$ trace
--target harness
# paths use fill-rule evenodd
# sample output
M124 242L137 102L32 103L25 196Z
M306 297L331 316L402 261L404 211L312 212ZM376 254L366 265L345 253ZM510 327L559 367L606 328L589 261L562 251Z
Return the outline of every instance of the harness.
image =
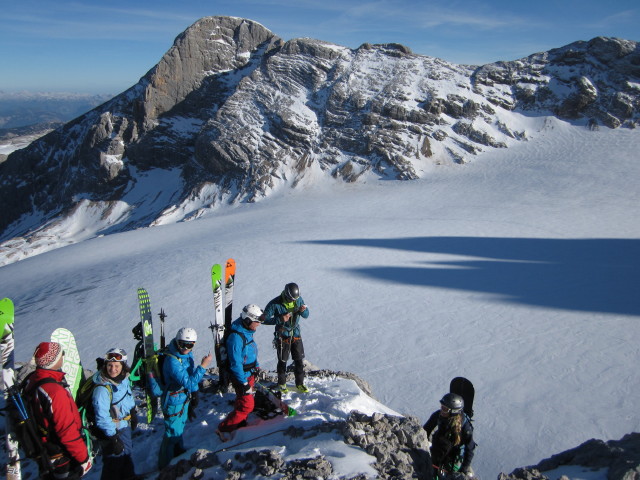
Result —
M294 302L292 309L287 308L287 313L291 313L292 317L291 319L276 326L274 333L275 341L279 338L285 343L291 343L297 341L301 339L301 337L294 337L293 332L298 328L299 324L299 313L294 311L296 307Z
M130 421L131 417L130 413L124 417L120 419L117 418L117 411L113 407L118 405L121 402L128 396L131 394L127 391L117 402L112 402L113 398L113 389L110 384L97 384L96 388L100 387L104 387L108 390L110 398L110 414L114 423L118 423L122 421Z

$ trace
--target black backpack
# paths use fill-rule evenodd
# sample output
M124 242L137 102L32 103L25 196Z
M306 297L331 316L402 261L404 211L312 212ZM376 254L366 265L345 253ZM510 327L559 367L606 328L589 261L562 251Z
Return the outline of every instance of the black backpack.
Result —
M28 381L28 376L24 381L9 388L7 392L8 396L7 409L14 435L26 457L34 460L38 463L41 473L52 472L53 468L50 455L46 445L42 438L48 436L48 432L40 425L36 421L30 396L34 395L38 395L38 388L42 385L48 383L57 383L63 386L63 384L51 378L46 378L37 382L29 394L25 390Z

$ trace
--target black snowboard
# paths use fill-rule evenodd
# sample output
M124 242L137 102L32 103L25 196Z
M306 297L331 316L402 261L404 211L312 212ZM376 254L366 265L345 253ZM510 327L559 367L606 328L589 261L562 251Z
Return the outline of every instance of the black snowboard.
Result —
M474 413L473 406L475 391L473 384L467 379L463 377L456 377L450 381L450 392L460 395L464 401L464 411L469 418L472 418Z

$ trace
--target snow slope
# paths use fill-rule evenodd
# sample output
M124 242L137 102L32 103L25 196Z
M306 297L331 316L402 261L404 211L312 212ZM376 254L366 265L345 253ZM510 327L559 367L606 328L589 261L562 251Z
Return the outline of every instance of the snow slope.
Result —
M195 326L202 339L196 347L197 358L212 348L207 328L213 312L208 268L232 255L238 262L236 306L254 302L264 306L288 281L297 281L311 314L302 327L308 360L322 368L354 372L370 383L377 399L395 411L427 419L453 376L465 375L476 384L475 429L478 444L474 467L484 480L532 463L591 438L613 439L640 428L636 399L640 397L640 335L638 291L640 253L639 132L626 129L591 131L550 118L540 126L535 140L481 155L472 165L439 167L423 179L411 182L371 181L365 184L319 185L253 205L239 205L205 218L92 239L0 267L0 297L11 297L17 306L17 361L27 360L36 344L60 326L74 330L85 362L115 344L132 351L134 344L130 331L137 319L136 288L144 285L150 293L154 311L165 308L170 335L183 325ZM271 329L265 326L257 334L263 367L275 369Z

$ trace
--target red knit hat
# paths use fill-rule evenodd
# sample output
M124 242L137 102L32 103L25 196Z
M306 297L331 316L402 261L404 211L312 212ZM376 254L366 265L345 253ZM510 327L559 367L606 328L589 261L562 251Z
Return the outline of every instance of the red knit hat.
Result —
M63 350L60 344L55 342L43 342L38 345L34 353L34 356L36 364L39 368L50 369L63 357Z

